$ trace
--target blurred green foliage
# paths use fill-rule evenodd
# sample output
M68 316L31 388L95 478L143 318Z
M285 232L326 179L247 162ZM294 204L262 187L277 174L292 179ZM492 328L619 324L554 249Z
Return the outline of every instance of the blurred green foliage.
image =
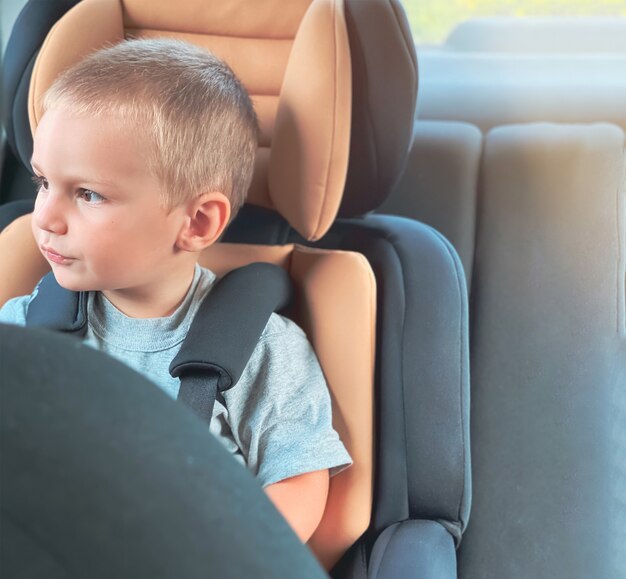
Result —
M496 16L522 17L533 16L626 16L626 0L402 0L409 19L415 40L422 44L441 44L457 23L473 17Z

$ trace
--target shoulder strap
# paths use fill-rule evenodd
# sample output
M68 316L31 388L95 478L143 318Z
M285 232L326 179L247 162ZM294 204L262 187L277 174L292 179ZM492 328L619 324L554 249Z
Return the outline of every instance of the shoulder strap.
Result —
M182 379L178 399L194 409L205 421L210 422L217 393L227 390L237 383L272 313L286 307L292 295L291 282L287 273L280 267L265 263L254 263L229 272L216 283L202 303L179 352L170 365L170 375Z
M77 336L83 338L87 329L87 293L68 290L59 285L52 272L44 276L38 286L37 293L28 306L26 317L26 326L43 327Z
M181 379L178 399L190 407L209 423L217 393L228 389L237 383L272 313L287 307L292 291L289 275L280 267L265 263L254 263L230 272L215 284L200 306L181 348L169 367L170 374ZM59 285L51 272L40 281L37 293L29 305L25 325L50 328L83 338L87 329L87 293L68 290Z

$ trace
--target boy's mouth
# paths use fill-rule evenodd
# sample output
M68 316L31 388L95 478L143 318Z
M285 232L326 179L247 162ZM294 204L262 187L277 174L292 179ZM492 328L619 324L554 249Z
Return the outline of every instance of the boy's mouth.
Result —
M71 263L75 259L68 257L64 256L58 253L52 249L45 246L41 246L41 250L43 254L48 260L53 262L59 264L63 265Z

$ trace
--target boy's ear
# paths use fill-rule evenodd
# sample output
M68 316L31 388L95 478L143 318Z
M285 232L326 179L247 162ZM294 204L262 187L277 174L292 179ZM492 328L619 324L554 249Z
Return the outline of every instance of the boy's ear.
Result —
M191 252L198 252L213 244L221 235L228 224L230 219L231 207L229 199L222 192L207 192L189 201L185 208L185 222L179 233L176 244L179 249Z

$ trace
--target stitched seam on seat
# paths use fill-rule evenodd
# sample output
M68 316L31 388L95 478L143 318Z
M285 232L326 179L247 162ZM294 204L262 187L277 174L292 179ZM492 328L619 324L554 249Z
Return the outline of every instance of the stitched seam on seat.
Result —
M406 380L405 371L405 351L404 347L406 331L406 302L407 290L406 277L404 274L404 270L401 266L399 269L402 274L402 286L403 290L402 303L402 327L400 332L402 344L399 355L400 359L401 389L401 398L404 411L406 408L406 395L405 384ZM405 481L405 487L406 493L405 502L408 516L410 517L409 483L408 440L406 412L403 412L404 458L406 480ZM399 253L390 236L386 235L382 238L389 243L395 254L399 263L402 263Z
M463 410L464 393L463 384L463 379L464 371L467 363L464 358L462 333L459 332L459 355L460 361L459 390L459 396L458 400L459 406L459 415L461 419L461 426L463 477L463 481L461 494L457 510L457 519L462 522L461 513L466 491L465 484L465 468L467 455L466 450L466 446L470 441L465 439L465 424ZM458 260L454 258L450 244L443 235L436 230L431 228L448 256L453 266L456 273L457 289L457 294L459 302L459 310L462 316L467 313L467 304L463 299L463 288L461 282L463 271L459 266ZM459 328L462 329L462 320Z
M193 35L205 37L228 38L246 40L277 41L293 41L295 36L276 37L252 36L205 32L193 32L177 30L163 29L149 27L145 27L131 26L133 27L124 26L124 32L129 31L136 31L140 32L145 31L167 34L178 34Z
M367 574L367 558L365 545L362 541L360 545L358 548L359 554L359 558L361 562L361 567L364 572L365 570L366 576Z
M411 516L411 504L409 486L409 461L408 457L409 453L407 426L408 423L406 409L406 390L405 385L407 381L405 371L405 357L406 329L407 325L406 321L407 301L407 281L404 272L404 268L401 267L402 277L403 297L402 312L402 326L401 333L402 345L400 354L401 372L402 381L401 385L402 391L402 399L404 412L403 419L404 440L406 479L406 498L407 512L409 519ZM402 263L399 253L394 245L392 245L400 263Z
M408 448L407 439L407 419L405 411L402 416L403 423L402 427L404 454L405 482L405 496L404 498L407 516L410 517L409 482ZM404 270L401 266L398 270L402 273L401 286L403 288L402 305L402 327L400 331L401 341L403 345L405 341L406 325L406 279L404 275ZM402 263L399 253L394 243L393 237L388 230L381 230L374 228L373 230L377 235L377 239L383 241L389 245L398 262ZM401 346L399 354L400 359L401 393L401 398L403 409L405 409L406 393L405 391L404 350Z
M446 238L436 230L429 226L424 224L425 227L435 234L435 238L440 246L444 249L453 266L456 273L457 289L457 294L459 301L459 310L462 315L467 313L467 305L462 298L463 289L460 280L464 278L462 269L454 258L450 245ZM461 521L461 511L465 496L465 484L464 484L466 472L465 467L467 454L465 443L469 444L469 440L465 440L465 422L461 420L462 461L463 467L463 482L461 494L457 509L457 519ZM464 371L466 368L463 352L463 345L462 334L459 332L459 339L458 343L460 355L460 365L459 385L458 389L459 393L458 401L460 410L463 408L463 387L462 389ZM402 372L402 394L403 400L405 400L404 347L401 352ZM405 440L405 449L408 451L407 445L407 423L405 414L404 426ZM383 238L390 243L397 256L398 253L393 242L387 234ZM403 315L402 340L404 345L405 326L406 315ZM405 278L403 275L403 286L406 292ZM408 452L407 453L407 475L408 477ZM462 411L458 416L463 417ZM407 482L407 493L408 491L408 480ZM462 329L462 323L459 328Z
M394 5L392 0L390 2L391 8L395 18L398 25L398 29L403 33L403 37L405 41L403 46L407 55L409 59L417 69L417 63L414 57L414 53L409 50L407 46L409 42L412 42L412 38L408 39L406 37L404 34L403 28L400 23L400 17L396 8ZM414 90L416 88L417 80L417 75L413 85Z
M400 527L400 523L396 523L386 543L378 570L384 569L384 564L387 558L388 558L389 550L388 548L396 534L399 532Z
M337 47L337 27L336 2L341 0L334 0L331 5L333 30L333 50L335 57L334 80L334 93L332 117L331 143L325 175L324 193L322 199L318 212L317 222L314 230L313 237L317 239L321 227L322 217L324 213L324 209L328 202L328 185L336 137L336 123L338 94L337 96L338 77L339 59Z

